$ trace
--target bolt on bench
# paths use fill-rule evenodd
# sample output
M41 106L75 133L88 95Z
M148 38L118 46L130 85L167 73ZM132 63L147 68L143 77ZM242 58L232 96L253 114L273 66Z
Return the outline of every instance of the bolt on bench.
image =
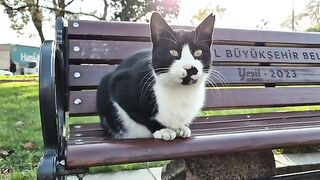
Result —
M90 167L104 165L183 158L185 157L258 150L320 143L320 111L286 112L277 112L239 115L207 116L197 118L191 126L192 132L192 137L187 139L176 139L170 142L159 140L147 139L116 140L105 137L99 122L87 124L71 124L69 128L65 126L66 114L71 117L80 116L96 116L95 98L97 86L101 78L106 74L112 72L119 62L137 50L151 47L149 36L149 25L136 23L74 20L65 23L61 17L56 20L56 41L45 41L41 49L40 78L40 109L44 146L44 154L38 166L38 179L64 179L65 175L83 173ZM270 107L282 107L320 104L320 34L310 33L280 32L216 28L214 33L212 50L213 68L221 73L228 83L224 84L221 76L212 76L220 88L208 88L205 110L255 108ZM190 30L194 27L182 27ZM66 134L63 129L68 129Z

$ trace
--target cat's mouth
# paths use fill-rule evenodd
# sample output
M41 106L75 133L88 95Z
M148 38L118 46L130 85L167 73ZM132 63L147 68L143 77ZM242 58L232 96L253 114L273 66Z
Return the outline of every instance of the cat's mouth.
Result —
M181 84L184 85L189 85L197 83L197 79L193 79L189 76L188 76L184 78L181 78L182 80Z

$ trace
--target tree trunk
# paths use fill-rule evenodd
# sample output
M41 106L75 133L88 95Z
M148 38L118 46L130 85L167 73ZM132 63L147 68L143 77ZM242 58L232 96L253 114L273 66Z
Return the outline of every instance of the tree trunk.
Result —
M232 154L216 155L199 157L187 158L183 160L174 160L169 163L163 170L162 175L162 180L224 180L229 179L233 180L242 179L252 179L260 177L266 177L274 175L275 167L275 163L272 151L268 150L269 151L252 152L234 153Z
M32 20L33 23L37 30L40 37L41 43L43 43L45 39L44 36L42 28L42 24L43 18L42 9L39 5L39 0L33 0L31 1L26 1L26 3L28 6L29 7L28 10L30 13Z
M40 37L41 42L42 44L45 40L45 39L42 29L42 24L41 26L37 26L35 25L36 28Z

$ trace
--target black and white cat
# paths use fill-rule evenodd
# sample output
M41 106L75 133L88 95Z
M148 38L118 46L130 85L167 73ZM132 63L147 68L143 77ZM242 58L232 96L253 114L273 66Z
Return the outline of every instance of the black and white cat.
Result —
M152 51L141 51L129 57L120 64L115 71L107 75L101 80L97 93L97 107L101 123L107 134L115 138L140 138L153 137L158 139L171 140L177 137L189 137L191 132L188 126L196 116L203 106L205 98L205 83L208 76L211 62L211 57L210 50L215 19L215 16L209 15L194 31L180 30L172 30L159 13L153 13L150 24L152 45L153 43Z

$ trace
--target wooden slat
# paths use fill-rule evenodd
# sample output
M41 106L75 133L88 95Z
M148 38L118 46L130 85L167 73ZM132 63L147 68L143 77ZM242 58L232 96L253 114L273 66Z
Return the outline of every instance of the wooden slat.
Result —
M70 48L69 49L69 55L70 63L85 63L89 64L94 63L107 63L112 64L120 62L120 60L124 59L136 52L143 49L151 48L151 42L140 42L118 41L100 41L92 40L88 41L78 40L70 40L69 43Z
M69 23L68 33L70 38L77 38L84 39L82 38L93 39L109 39L112 37L124 37L125 39L134 38L144 39L145 41L149 41L150 32L149 29L149 25L145 23L112 22L100 21L72 20ZM213 37L214 41L227 41L250 42L277 43L284 44L282 43L305 44L310 44L319 45L320 37L318 33L283 32L271 31L252 30L230 29L219 28L215 28ZM174 28L194 29L194 27L190 26L174 26Z
M212 79L218 84L222 83L226 85L233 84L238 84L242 85L247 84L262 84L266 83L285 84L309 84L316 83L320 82L320 67L274 67L252 66L214 66L213 69L222 74L220 76L216 73L212 73ZM70 65L69 74L69 87L78 87L78 89L94 88L98 85L102 77L108 73L112 72L115 68L115 66L89 65ZM79 74L80 72L80 77L74 75Z
M319 112L307 114L308 113L292 113L288 116L280 117L282 116L272 117L276 113L264 113L265 117L261 118L245 118L241 119L241 116L237 115L238 116L231 116L230 119L224 120L226 121L217 120L218 117L209 117L204 121L205 118L198 119L193 122L190 127L194 135L195 134L202 133L219 134L238 131L246 131L259 129L266 130L283 127L287 128L301 126L308 126L315 123L320 124L320 119ZM101 123L93 123L89 124L74 125L70 126L69 141L76 142L75 139L81 139L81 141L95 141L95 138L105 137L106 136L100 124ZM235 118L239 116L239 120ZM286 115L283 112L282 115ZM295 114L297 116L292 116Z
M246 46L224 45L212 45L211 51L213 62L238 62L259 63L263 62L274 63L294 63L298 64L305 63L310 63L312 64L320 62L320 50L317 48L296 48L274 47L262 47ZM89 64L94 63L116 63L128 57L139 50L151 48L151 42L139 42L117 41L108 41L86 40L69 40L69 58L71 63L85 63Z
M289 121L292 119L297 118L301 118L320 117L320 111L304 111L300 112L272 112L253 114L230 115L229 115L205 117L199 117L195 119L194 123L199 124L204 124L211 123L209 124L225 123L229 123L247 121L262 121L267 119L271 120L272 119L286 119ZM100 124L101 123L86 123L84 124L71 124L69 127L69 132L70 134L74 134L93 131L101 131L103 130Z
M320 129L320 124L315 125L310 124L310 126L302 127L283 128L270 130L262 130L258 129L253 131L233 132L223 134L209 135L200 135L186 139L178 138L172 141L167 141L151 139L112 140L109 139L81 145L73 144L68 144L66 151L66 165L67 169L80 168L85 167L111 164L137 162L138 162L173 159L194 156L214 154L234 152L245 151L250 151L262 149L268 149L300 145L320 143L319 135Z
M206 109L213 108L228 108L251 107L261 107L274 106L297 105L304 105L319 104L320 100L320 88L318 87L307 88L299 87L293 88L239 88L223 89L217 90L215 89L207 90L207 95L205 107ZM70 116L79 115L88 115L96 113L96 91L70 91L69 110ZM74 103L75 99L81 99L81 103L76 105Z

